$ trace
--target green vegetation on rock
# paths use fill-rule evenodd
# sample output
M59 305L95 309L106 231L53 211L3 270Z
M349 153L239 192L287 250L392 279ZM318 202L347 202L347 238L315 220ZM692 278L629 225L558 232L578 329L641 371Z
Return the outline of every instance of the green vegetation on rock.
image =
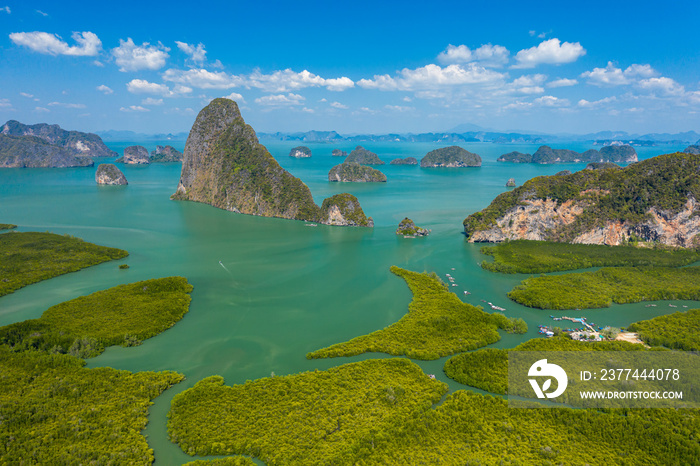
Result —
M95 175L95 179L98 184L109 185L127 185L128 183L126 178L116 165L109 163L104 163L99 165Z
M247 457L243 456L236 456L234 457L228 457L219 459L203 460L199 460L188 462L181 466L255 466L256 464L253 460Z
M152 401L164 390L184 379L182 375L172 372L145 372L133 373L108 368L88 369L83 367L84 361L67 355L51 354L35 351L14 352L5 345L0 345L0 440L3 447L0 451L0 464L150 464L154 461L153 453L140 431L146 426L148 409Z
M481 166L481 158L478 154L472 153L458 146L451 146L440 148L429 152L420 160L420 166L424 168L437 167L477 167Z
M155 150L150 154L149 159L150 163L166 163L181 162L183 159L183 154L173 147L169 145L163 146L157 145Z
M700 300L700 267L669 268L665 267L618 267L614 268L604 268L594 272L572 273L562 275L533 277L525 280L508 293L509 298L525 306L544 309L576 309L609 307L613 301L618 304L632 303L643 301L670 300Z
M545 145L539 147L537 151L533 154L526 154L515 151L510 153L501 155L496 161L503 162L547 164L557 163L586 162L602 163L609 162L637 162L637 154L633 147L629 145L612 145L603 147L600 151L593 149L580 153L566 149L554 149Z
M499 156L497 160L499 162L527 163L532 163L532 155L523 153L516 151L514 151L509 153Z
M367 217L362 209L358 200L354 195L347 193L340 193L325 199L320 210L320 221L325 224L331 225L350 226L373 227L374 223L372 217Z
M0 231L3 230L9 230L14 229L18 226L14 224L8 224L0 223Z
M700 309L692 309L685 312L678 312L667 315L659 316L649 320L637 322L630 325L627 329L628 331L637 332L643 341L652 346L664 346L669 348L690 351L700 351Z
M289 155L290 157L301 158L306 158L311 157L312 154L310 149L308 147L304 146L298 146L291 149Z
M118 249L105 247L86 242L78 238L47 233L33 232L11 232L0 235L0 297L27 285L104 262L122 258L128 255L126 251Z
M622 168L618 165L614 163L610 162L592 162L587 164L588 165L584 168L587 170L591 170L612 169L618 169Z
M396 235L409 236L426 236L429 234L430 230L429 230L416 226L412 219L405 217L399 224L396 231Z
M377 154L365 149L361 146L357 146L347 157L345 160L345 163L356 163L364 165L382 165L386 164L377 156Z
M673 215L686 208L689 198L700 199L700 156L681 153L675 153L655 157L628 166L619 170L583 170L570 175L536 177L511 191L500 194L488 207L467 217L464 221L465 234L469 237L478 231L488 230L497 225L497 220L508 212L518 208L528 201L550 199L560 206L569 200L584 208L570 223L563 223L545 233L544 240L569 242L579 235L604 226L609 222L627 222L633 226L650 220L649 212L652 208ZM636 234L643 240L654 241L660 234L655 230L640 227ZM692 238L688 238L683 245L692 244Z
M39 319L26 320L0 328L0 343L8 345L15 351L37 349L53 353L67 353L82 358L93 357L101 353L106 347L114 345L133 346L172 327L188 311L192 286L183 277L167 277L118 286L58 304L45 311Z
M328 181L347 182L386 182L387 178L385 174L378 170L371 167L352 162L345 162L331 168L328 175Z
M77 157L71 149L49 143L45 140L35 136L15 136L0 134L0 168L36 168L41 167L50 168L83 167L94 166L93 160L88 157Z
M666 248L660 247L651 248L637 247L632 245L616 246L559 243L542 241L516 240L499 243L494 246L483 246L481 252L494 258L493 262L483 261L480 266L487 270L503 273L524 273L531 274L581 269L593 267L642 266L652 266L675 267L688 265L700 260L700 251L693 249Z
M405 355L411 358L429 360L463 351L472 350L493 343L501 339L497 329L502 328L524 333L528 328L523 322L515 321L497 313L489 314L477 307L464 303L453 293L448 291L446 286L434 273L430 275L413 272L392 266L391 272L403 278L407 283L413 294L408 313L397 322L381 330L321 349L307 354L307 359L318 358L350 356L370 352L382 352L394 355Z
M174 397L169 415L168 430L172 441L178 444L187 454L210 455L243 454L258 457L268 465L293 464L315 465L328 464L351 464L370 455L374 447L385 441L387 435L409 419L421 419L447 391L446 385L425 375L417 365L405 359L363 360L327 370L260 379L240 385L226 386L222 377L214 376L203 379L193 387Z
M392 165L416 165L418 164L418 160L416 158L412 157L408 157L404 158L400 158L394 159L389 163Z

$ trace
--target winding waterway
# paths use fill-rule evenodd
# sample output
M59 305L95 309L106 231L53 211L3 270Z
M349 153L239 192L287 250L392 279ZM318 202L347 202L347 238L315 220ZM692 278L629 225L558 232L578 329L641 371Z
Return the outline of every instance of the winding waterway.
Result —
M205 377L218 373L231 385L251 379L325 368L377 355L306 361L305 353L379 329L401 318L412 296L404 281L388 272L391 265L452 275L459 286L451 288L465 301L480 306L482 298L506 309L506 315L524 318L531 329L526 335L504 335L495 347L510 347L537 336L537 325L548 323L551 312L529 309L509 301L505 293L526 276L494 274L480 269L480 245L466 244L460 223L467 215L488 205L512 176L520 184L531 177L584 168L582 163L544 166L496 163L497 156L510 151L535 152L536 145L464 144L465 149L481 154L483 167L464 169L422 169L416 166L380 166L389 182L370 184L328 183L327 171L342 159L330 156L334 147L350 151L353 144L310 144L314 155L309 159L288 158L289 149L299 143L279 142L266 144L279 163L309 186L317 203L334 193L349 192L357 196L366 214L374 218L376 228L311 227L302 222L234 214L198 203L169 201L179 179L180 164L154 164L150 166L121 166L130 184L124 187L97 187L94 180L95 168L57 169L0 169L0 222L19 224L19 231L46 231L77 236L93 243L129 250L129 257L35 284L0 299L0 325L38 317L50 305L123 283L172 275L185 276L194 286L189 314L172 328L134 348L113 347L88 362L89 367L105 366L130 370L176 370L188 378L159 397L150 411L150 423L145 432L159 464L178 464L191 459L167 439L166 417L172 397ZM614 305L608 309L582 311L589 320L599 325L624 326L632 322L675 311L691 303L678 301L676 310L663 302L652 308L644 304ZM367 143L363 145L388 163L392 158L412 156L419 159L437 144ZM428 238L407 239L394 235L398 223L406 216L433 232ZM684 149L677 146L638 148L640 159ZM444 360L419 363L425 371L447 381L441 370ZM572 144L561 147L582 151L593 146ZM107 144L119 152L130 143ZM119 263L129 263L129 270L118 270ZM460 385L450 381L451 390ZM156 142L146 146L153 151Z

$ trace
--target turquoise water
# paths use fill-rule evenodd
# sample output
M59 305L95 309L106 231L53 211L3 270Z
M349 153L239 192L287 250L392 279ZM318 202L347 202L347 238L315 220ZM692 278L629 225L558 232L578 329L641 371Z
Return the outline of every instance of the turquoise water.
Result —
M478 245L465 243L461 221L469 214L484 207L501 192L510 176L519 184L534 176L552 174L564 169L580 170L584 164L544 166L495 163L497 156L513 150L533 153L537 145L464 144L465 148L482 156L483 167L466 169L422 169L416 166L381 166L389 182L372 184L328 183L327 171L342 160L329 155L334 147L350 151L356 144L310 145L314 155L309 159L288 158L289 149L300 143L280 142L266 145L282 166L309 185L317 204L334 193L349 192L358 197L365 212L375 219L375 228L309 227L302 222L237 215L202 204L170 201L179 179L180 165L121 166L130 184L123 187L100 187L94 181L95 168L57 169L0 169L0 222L18 224L20 231L35 230L74 235L95 243L129 250L130 257L35 284L0 299L0 325L36 317L54 304L118 284L171 275L185 276L194 286L189 314L171 329L135 348L114 347L87 363L91 367L106 366L130 370L176 370L188 378L159 397L151 410L149 425L145 432L160 464L177 464L190 458L167 439L166 416L172 397L208 375L220 374L230 384L275 374L280 375L328 367L381 354L351 358L306 361L307 352L378 329L398 320L406 311L411 295L403 280L388 272L391 264L417 271L425 270L454 276L459 286L452 288L464 300L479 306L482 299L506 308L506 315L525 318L531 329L526 336L505 335L495 347L510 347L537 336L536 325L550 322L551 312L529 309L510 302L504 294L526 276L506 276L489 273L476 265L483 259ZM598 325L624 326L634 321L677 310L662 302L652 309L636 304L582 312ZM363 143L387 162L396 157L421 157L436 144ZM398 222L406 216L433 232L428 238L406 239L394 235ZM679 147L638 148L640 159L684 148ZM441 377L444 360L419 363L425 371ZM120 152L131 143L109 143L111 148ZM572 144L565 147L581 151L592 146ZM118 270L119 263L129 263L129 270Z

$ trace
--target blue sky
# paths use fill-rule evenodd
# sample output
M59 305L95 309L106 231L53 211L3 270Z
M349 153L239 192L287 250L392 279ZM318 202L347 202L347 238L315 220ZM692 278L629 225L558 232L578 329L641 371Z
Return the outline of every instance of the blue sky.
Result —
M336 130L341 133L370 133L443 131L465 122L499 130L582 133L609 129L640 133L700 130L700 36L696 33L700 2L590 1L574 6L569 2L471 2L332 2L138 2L98 3L0 0L0 120L15 119L25 123L47 122L82 131L121 129L150 133L188 131L198 111L214 97L230 96L240 104L245 120L258 131Z

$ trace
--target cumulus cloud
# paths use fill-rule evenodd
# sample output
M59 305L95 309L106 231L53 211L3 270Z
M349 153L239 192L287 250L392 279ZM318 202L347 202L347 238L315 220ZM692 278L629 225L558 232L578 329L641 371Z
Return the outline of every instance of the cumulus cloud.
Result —
M134 94L151 94L160 95L166 97L173 97L191 93L192 89L186 86L178 85L172 90L165 84L154 83L141 79L132 79L127 85L127 90Z
M518 63L512 68L532 68L541 64L563 64L573 62L586 53L586 51L579 42L573 43L566 42L562 43L557 37L549 40L541 42L538 46L522 50L516 54L515 59Z
M305 98L297 94L289 93L286 95L282 94L276 95L271 95L265 96L255 99L255 102L260 105L275 107L286 106L292 106L303 105Z
M330 106L339 109L348 109L349 107L339 102L335 101L330 104Z
M503 74L487 69L474 63L470 63L464 66L455 64L444 67L432 64L416 69L402 69L396 78L386 75L375 75L371 80L363 79L356 83L361 87L368 89L376 89L388 91L395 90L411 91L436 89L441 87L472 84L485 84L500 81L504 78Z
M11 10L9 6L4 6L6 7L0 7L0 11L3 11L7 13L7 14L11 14Z
M87 56L93 56L98 55L103 46L97 35L89 31L83 32L74 32L71 37L79 45L69 46L59 35L35 31L37 32L24 32L12 33L8 36L15 44L26 47L36 52L50 55Z
M569 106L570 102L566 99L558 98L554 96L547 95L538 98L533 101L533 104L540 106L549 107L562 107Z
M576 79L561 78L561 79L554 80L547 83L547 87L553 88L564 87L573 86L579 83Z
M671 78L663 77L656 78L652 78L640 80L638 83L639 87L645 90L663 95L681 95L685 93L685 88Z
M413 107L406 106L390 105L385 105L385 109L398 112L407 112L416 109Z
M101 85L96 88L96 89L106 95L112 94L113 92L113 90L107 86L105 85Z
M119 71L125 72L142 70L146 69L155 70L162 68L165 64L168 57L169 48L160 43L156 45L151 45L147 41L138 47L130 37L126 41L120 39L120 43L119 47L113 48L111 52L115 59L116 64L120 67Z
M233 100L238 103L246 104L246 102L244 98L241 94L233 92L232 93L223 97L225 98Z
M122 107L121 106L120 111L125 112L149 112L150 110L141 106L131 105L133 106L126 107Z
M51 111L47 108L43 107L35 107L34 112L39 113L48 113Z
M633 64L624 70L616 66L610 60L605 68L595 68L591 71L584 72L580 76L587 79L588 83L601 87L624 85L633 83L638 78L649 78L658 74L649 64Z
M195 63L202 64L206 59L206 52L202 43L200 43L196 46L179 41L175 41L179 49L189 56L189 59Z
M163 98L157 99L149 97L147 98L142 100L141 104L144 105L162 105L163 103Z
M28 93L22 92L20 92L20 95L27 98L34 98L34 95Z
M474 61L478 61L485 66L501 66L508 62L509 52L505 47L497 45L493 45L489 43L482 46L472 51L465 45L455 46L451 44L442 52L437 57L438 61L443 64L462 64Z
M580 101L576 104L580 107L585 108L597 108L609 103L615 102L617 100L615 96L610 96L612 97L608 97L594 101L589 101L584 99L578 100Z
M163 73L163 80L169 81L193 87L204 89L227 89L243 85L245 81L241 77L234 75L230 75L224 72L211 72L203 68L201 69L191 69L187 70L169 69Z
M346 77L327 79L312 73L307 70L296 72L290 69L276 71L270 74L264 74L257 70L247 77L245 86L259 88L267 92L286 92L309 87L325 87L329 90L334 91L342 91L354 87L355 83L350 79Z
M65 108L78 109L82 109L87 107L83 104L77 103L64 103L55 101L47 104L49 106L57 106Z
M3 98L1 99L0 100L0 108L8 108L12 107L12 105L9 99Z

